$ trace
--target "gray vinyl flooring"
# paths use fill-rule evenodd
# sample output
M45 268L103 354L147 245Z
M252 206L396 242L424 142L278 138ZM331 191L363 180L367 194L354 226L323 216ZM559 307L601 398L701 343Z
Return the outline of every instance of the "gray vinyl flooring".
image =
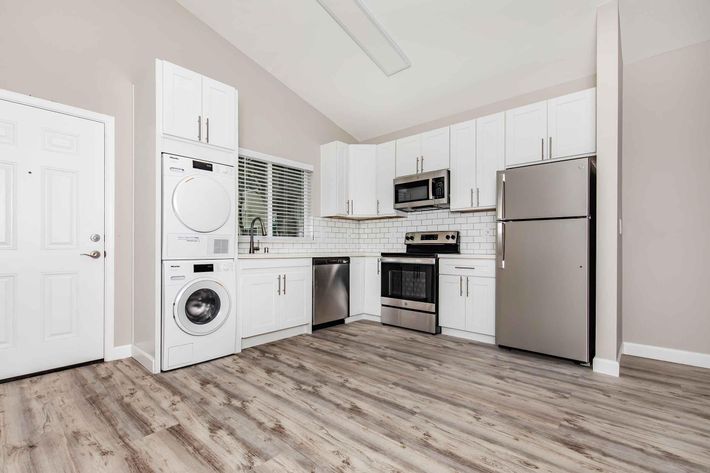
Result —
M620 379L608 377L568 362L481 345L443 336L430 336L364 321L245 350L241 354L158 375L149 375L134 360L95 364L0 385L0 472L193 472L232 471L287 472L313 471L408 472L470 471L479 472L710 472L710 371L625 356Z

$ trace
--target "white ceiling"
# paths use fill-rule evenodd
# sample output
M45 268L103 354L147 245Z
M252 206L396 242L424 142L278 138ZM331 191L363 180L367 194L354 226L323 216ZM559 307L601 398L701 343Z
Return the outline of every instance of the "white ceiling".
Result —
M368 6L412 62L412 67L391 77L385 75L322 8L315 0L176 0L182 5L358 140L364 140L563 82L589 76L595 73L595 8L607 0L365 0ZM622 0L622 20L630 24L634 32L632 37L622 37L625 58L647 56L670 40L662 34L650 44L644 41L645 31L672 16L676 25L683 25L688 15L677 15L665 4L694 3L697 10L707 10L710 0ZM695 25L690 34L684 29L667 32L676 45L702 36L703 14L692 18ZM654 13L643 17L649 6L655 6Z

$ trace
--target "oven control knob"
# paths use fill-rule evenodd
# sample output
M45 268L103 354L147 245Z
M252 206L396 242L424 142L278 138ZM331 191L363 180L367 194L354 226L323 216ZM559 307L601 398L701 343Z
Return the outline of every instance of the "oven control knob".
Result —
M452 234L451 237L452 240L455 240L456 239L456 235L454 234Z
M450 235L446 235L446 239L448 240L452 237Z

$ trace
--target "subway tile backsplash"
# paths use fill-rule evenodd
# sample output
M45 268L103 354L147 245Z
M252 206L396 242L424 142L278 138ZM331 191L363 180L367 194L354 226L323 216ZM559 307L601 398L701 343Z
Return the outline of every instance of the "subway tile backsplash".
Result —
M495 240L496 232L494 211L470 213L454 213L447 210L435 210L410 213L404 218L367 221L362 222L318 217L313 218L313 239L286 240L261 242L261 247L268 247L271 254L300 253L318 254L329 253L360 253L405 252L404 234L410 231L459 230L461 241L461 253L476 255L491 255L495 253ZM248 242L239 242L238 253L248 253Z

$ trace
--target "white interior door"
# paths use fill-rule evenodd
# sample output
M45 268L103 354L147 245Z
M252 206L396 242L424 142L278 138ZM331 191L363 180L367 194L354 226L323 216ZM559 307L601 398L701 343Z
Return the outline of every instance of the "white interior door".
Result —
M194 72L169 63L163 62L163 133L195 141L204 141L203 130L204 126L202 114L202 76Z
M0 100L0 379L17 376L103 358L104 286L104 127L101 123ZM94 253L95 257L84 255Z
M237 112L236 103L236 90L232 87L206 77L202 77L202 84L203 120L205 120L205 132L204 141L210 144L230 149L236 149L236 144L237 126L236 121Z

